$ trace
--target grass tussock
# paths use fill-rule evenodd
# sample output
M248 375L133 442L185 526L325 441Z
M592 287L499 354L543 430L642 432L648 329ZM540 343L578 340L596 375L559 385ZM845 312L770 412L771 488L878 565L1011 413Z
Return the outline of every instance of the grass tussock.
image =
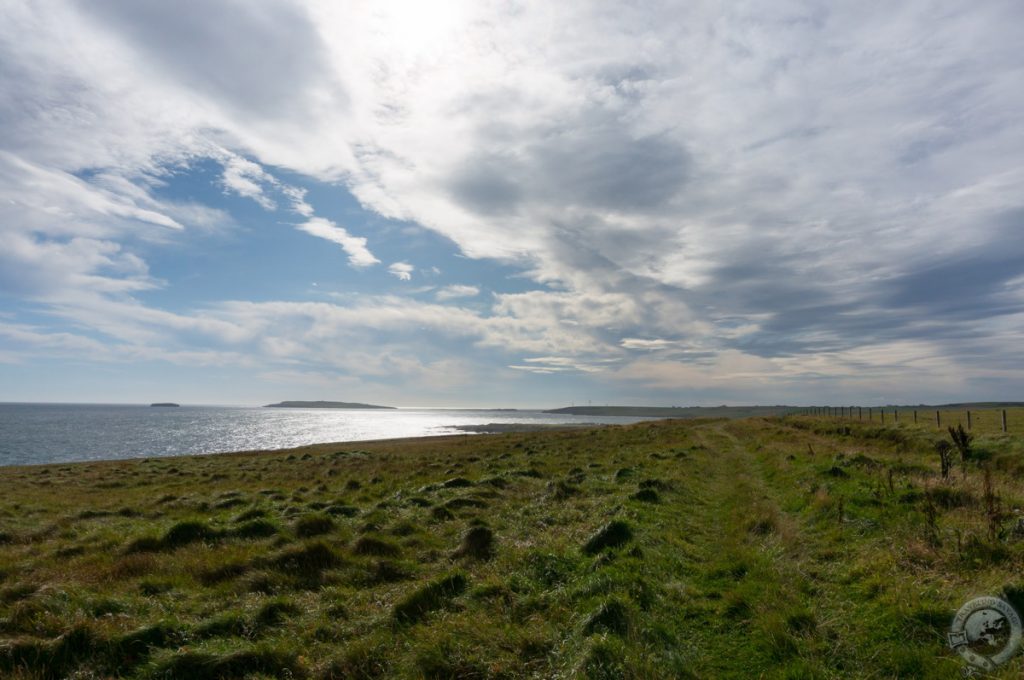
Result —
M268 646L255 646L224 653L197 651L183 651L165 656L153 664L148 676L152 678L187 678L191 680L222 680L255 677L277 677L306 678L307 674L295 651Z
M335 522L330 516L324 515L308 515L301 518L295 523L294 530L297 537L304 538L308 538L331 533L336 530L337 526Z
M353 545L352 550L353 554L364 556L389 557L398 557L401 553L401 548L387 541L370 536L361 536Z
M422 620L432 612L442 608L465 590L468 582L464 574L456 572L443 577L424 586L412 592L395 604L392 613L394 620L401 624L413 624Z
M614 520L601 527L587 540L582 549L585 554L594 555L609 548L615 548L625 545L633 538L633 532L629 524L621 520Z
M461 544L453 556L457 558L469 558L479 560L489 560L494 557L496 546L494 531L486 527L478 526L470 528L463 537Z

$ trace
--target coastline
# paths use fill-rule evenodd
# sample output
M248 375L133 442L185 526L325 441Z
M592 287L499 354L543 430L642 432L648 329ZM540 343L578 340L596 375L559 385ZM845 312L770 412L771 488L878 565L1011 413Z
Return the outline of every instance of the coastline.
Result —
M248 457L270 455L319 455L342 448L356 449L363 447L414 445L426 442L444 443L462 441L468 438L485 437L496 437L501 435L596 429L611 427L623 427L637 423L619 425L587 423L541 425L528 423L516 424L491 423L484 425L452 426L462 431L455 433L357 440L330 441L276 448L242 449L197 453L188 453L168 455L142 455L133 457L62 461L7 465L0 464L0 475L10 470L89 465L112 465L146 461L151 462L230 457ZM639 421L645 423L652 421Z
M536 412L376 409L372 410L206 407L167 408L77 405L0 405L0 466L189 455L290 448L317 443L359 441L491 431L517 431L536 425L590 423L626 424L647 418L574 416L555 415Z

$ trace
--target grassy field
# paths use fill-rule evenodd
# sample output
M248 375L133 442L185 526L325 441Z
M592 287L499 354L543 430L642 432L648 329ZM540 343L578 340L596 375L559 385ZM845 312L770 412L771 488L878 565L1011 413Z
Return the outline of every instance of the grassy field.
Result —
M953 612L975 595L1002 595L1024 612L1024 541L1016 528L1024 500L1024 439L999 433L977 438L973 459L942 481L934 442L942 433L926 428L791 417L738 420L663 421L622 427L315 446L290 451L0 469L0 677L11 678L690 678L958 678L961 662L944 645ZM1019 678L1024 668L1018 657L994 677Z

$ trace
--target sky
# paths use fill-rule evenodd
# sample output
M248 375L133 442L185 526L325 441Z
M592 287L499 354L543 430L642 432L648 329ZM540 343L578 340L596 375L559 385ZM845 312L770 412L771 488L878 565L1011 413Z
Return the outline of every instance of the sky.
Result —
M672 405L922 403L1024 399L1024 54L1019 44L1024 8L1017 0L957 1L590 2L494 0L304 2L223 0L0 0L0 401L257 404L287 399L331 399L408 406L545 407L592 403Z

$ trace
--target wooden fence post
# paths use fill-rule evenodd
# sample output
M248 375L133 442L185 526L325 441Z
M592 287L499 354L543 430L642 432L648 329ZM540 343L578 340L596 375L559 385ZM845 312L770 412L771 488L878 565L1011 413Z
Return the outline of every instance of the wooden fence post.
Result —
M935 413L936 415L936 426L937 428L941 428L941 424L940 413L937 409Z
M883 407L881 410L880 408L880 421L883 425L885 422L885 411Z
M967 429L969 430L973 429L972 428L972 419L970 410L966 410Z
M915 424L918 422L917 411L918 410L914 410L913 413L913 420Z
M1003 409L1001 413L1002 426L1002 430L1004 433L1007 432L1007 414L1006 409Z
M899 414L898 409L894 409L894 420L897 424L899 421Z

